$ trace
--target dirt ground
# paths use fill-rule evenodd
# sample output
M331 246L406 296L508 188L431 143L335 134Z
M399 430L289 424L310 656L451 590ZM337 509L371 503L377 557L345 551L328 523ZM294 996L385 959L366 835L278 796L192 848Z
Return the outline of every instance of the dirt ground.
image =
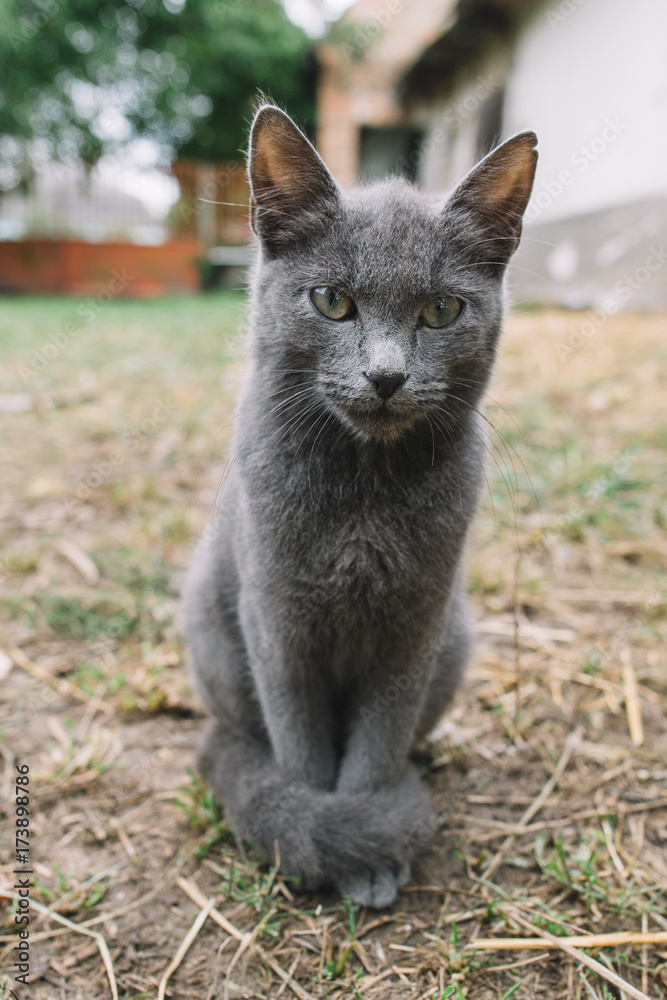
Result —
M464 688L420 760L440 820L396 906L379 913L351 906L328 894L307 895L236 841L192 766L205 715L188 679L179 627L178 592L185 567L208 516L227 453L233 402L242 366L243 303L239 296L221 295L190 302L109 305L76 343L47 352L49 331L61 329L74 305L9 303L0 327L3 368L0 401L2 447L0 605L0 901L0 997L39 1000L284 997L491 1000L667 998L667 409L667 316L623 315L598 323L583 313L527 311L511 315L486 413L492 427L487 487L469 549L469 590L478 639ZM14 982L16 830L16 777L30 768L30 986ZM569 937L622 933L627 935L572 954ZM592 957L616 984L580 960Z

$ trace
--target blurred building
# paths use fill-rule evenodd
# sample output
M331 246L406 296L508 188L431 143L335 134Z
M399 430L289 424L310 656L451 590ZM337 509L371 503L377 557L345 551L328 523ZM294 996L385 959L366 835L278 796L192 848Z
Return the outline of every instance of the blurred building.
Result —
M124 170L122 161L103 161L90 170L83 165L46 164L36 173L28 189L15 190L0 197L0 292L91 294L104 293L118 271L125 270L133 276L113 294L121 296L147 297L176 292L194 292L212 281L216 269L225 264L226 273L246 264L249 257L248 186L244 163L206 163L189 160L176 161L170 174L156 170L145 172Z
M35 174L30 190L16 190L4 195L0 204L0 239L19 239L37 234L43 237L75 237L94 242L119 239L148 244L164 242L168 235L163 220L156 219L140 199L105 183L95 172L88 172L83 165L48 164Z
M341 183L399 173L415 179L427 190L450 189L498 140L531 127L539 136L540 162L534 191L527 213L524 240L512 267L512 285L521 298L603 310L667 307L667 61L667 4L662 0L635 0L631 8L622 0L457 0L383 0L360 0L339 20L326 44L319 47L318 146Z

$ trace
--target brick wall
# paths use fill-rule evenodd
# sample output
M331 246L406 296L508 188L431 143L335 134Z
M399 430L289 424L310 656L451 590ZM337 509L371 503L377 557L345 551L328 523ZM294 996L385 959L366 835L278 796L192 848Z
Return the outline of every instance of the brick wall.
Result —
M365 126L386 127L414 124L414 113L403 106L397 93L397 87L405 71L445 29L454 12L455 0L359 0L338 23L334 31L337 39L319 47L317 55L320 66L320 76L317 99L317 142L320 153L340 184L350 184L357 180L361 129Z
M0 291L19 293L48 293L82 295L98 295L110 289L115 297L153 297L169 293L191 293L200 290L200 279L197 261L203 254L203 249L196 237L182 236L157 246L144 246L123 242L91 244L80 240L32 238L20 241L0 241Z

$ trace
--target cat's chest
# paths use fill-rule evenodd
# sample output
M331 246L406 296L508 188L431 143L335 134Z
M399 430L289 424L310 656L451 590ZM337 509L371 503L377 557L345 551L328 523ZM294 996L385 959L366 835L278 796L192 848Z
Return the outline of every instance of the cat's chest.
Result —
M364 603L380 602L393 594L415 601L423 590L446 588L448 577L458 561L468 519L463 512L470 506L463 503L460 478L456 469L424 463L407 469L370 462L365 464L340 451L304 457L303 462L264 463L250 483L247 479L245 493L251 514L246 537L247 551L271 591L287 587L304 594L313 589L329 598Z
M336 518L329 531L320 534L319 541L314 541L313 552L319 554L319 571L315 569L316 561L311 561L310 566L324 578L344 586L347 590L361 588L391 589L398 581L409 576L419 542L412 517L405 516L396 521L395 517L390 518L375 509L362 506L356 510L348 509L346 517Z
M441 575L448 562L448 552L457 549L456 532L448 523L441 502L428 489L422 492L356 483L347 489L340 481L311 494L310 489L300 495L294 490L286 499L281 516L271 527L273 564L279 572L288 569L293 578L332 596L344 595L346 600L381 600L393 593L414 594L424 587L426 578Z

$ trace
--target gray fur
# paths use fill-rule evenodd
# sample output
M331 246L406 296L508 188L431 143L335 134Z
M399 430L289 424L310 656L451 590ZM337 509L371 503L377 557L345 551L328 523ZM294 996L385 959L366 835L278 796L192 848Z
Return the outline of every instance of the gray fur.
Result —
M409 875L410 858L431 833L429 799L408 756L446 709L458 684L469 648L463 593L462 552L482 480L483 443L477 410L493 365L503 314L503 271L517 244L535 167L534 134L522 133L485 159L447 200L433 200L399 179L341 192L310 144L280 110L266 105L257 114L251 135L252 218L262 248L252 283L252 355L237 412L233 455L210 537L197 554L184 592L188 638L196 685L215 720L203 752L203 763L234 827L274 860L276 845L283 873L300 876L305 887L333 886L359 903L378 907L390 904ZM359 310L356 319L333 321L317 312L309 290L328 284L351 294ZM446 291L465 301L464 311L451 328L431 329L418 325L423 304ZM365 371L408 375L392 396L382 399Z

